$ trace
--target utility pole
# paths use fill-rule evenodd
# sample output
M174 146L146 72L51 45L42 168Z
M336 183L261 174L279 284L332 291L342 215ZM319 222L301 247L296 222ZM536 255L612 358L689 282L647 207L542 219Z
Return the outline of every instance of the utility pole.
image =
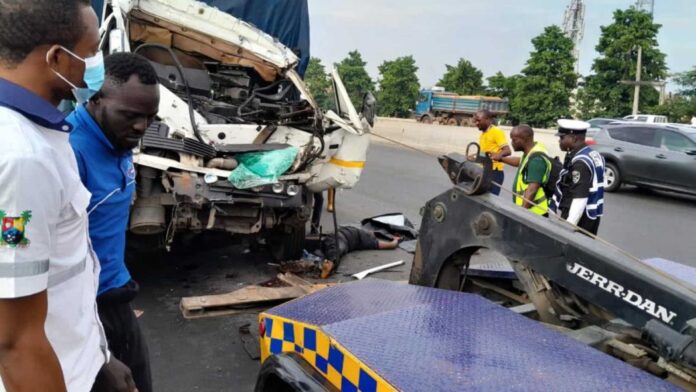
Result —
M564 15L563 30L565 35L573 41L574 48L573 49L573 53L575 60L575 72L579 74L579 47L584 35L584 29L585 25L584 21L585 11L585 5L582 0L571 0L570 4L567 7Z
M621 84L634 86L634 95L632 113L634 115L638 114L640 91L640 86L645 86L652 87L658 90L659 94L659 105L664 105L666 98L666 81L642 81L642 47L638 46L636 70L636 76L635 81L626 80L620 81Z
M633 107L632 112L633 115L637 115L639 107L640 87L641 78L642 62L642 48L639 44L638 49L637 63L636 72L636 77L634 91Z

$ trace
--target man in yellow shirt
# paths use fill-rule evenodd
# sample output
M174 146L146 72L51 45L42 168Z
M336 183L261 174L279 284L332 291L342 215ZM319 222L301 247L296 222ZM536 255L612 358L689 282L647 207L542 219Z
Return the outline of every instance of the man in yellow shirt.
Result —
M478 129L482 132L480 136L479 143L481 149L481 153L490 157L493 161L493 181L498 184L503 184L504 179L504 175L502 159L507 156L511 155L511 151L504 133L501 129L493 125L493 116L488 110L481 110L475 114L474 121ZM497 186L493 185L490 191L492 194L499 195L501 189Z

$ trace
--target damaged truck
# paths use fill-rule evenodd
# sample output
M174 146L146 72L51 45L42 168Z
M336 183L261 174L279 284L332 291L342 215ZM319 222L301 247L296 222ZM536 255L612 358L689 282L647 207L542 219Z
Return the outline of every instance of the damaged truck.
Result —
M125 51L137 53L147 58L155 68L160 82L161 99L158 116L134 153L138 187L132 209L129 229L132 235L158 237L161 245L169 247L176 236L213 230L265 239L273 256L279 260L296 258L301 255L306 223L312 212L313 193L333 188L352 188L359 180L369 145L369 133L374 120L374 99L368 92L360 115L353 105L336 69L331 72L336 110L322 111L296 70L300 60L293 51L256 27L204 3L187 0L106 0L102 11L102 49L106 54ZM253 164L267 171L256 176ZM269 167L280 155L282 165Z

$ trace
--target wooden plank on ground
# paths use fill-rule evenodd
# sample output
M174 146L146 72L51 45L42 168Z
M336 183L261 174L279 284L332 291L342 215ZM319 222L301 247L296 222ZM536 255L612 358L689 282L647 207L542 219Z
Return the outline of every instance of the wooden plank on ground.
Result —
M258 306L281 303L319 290L331 286L327 284L312 284L296 276L285 277L280 280L287 279L292 282L290 287L267 287L252 285L224 294L189 297L182 298L180 304L183 316L188 319L237 314Z
M184 297L181 301L180 306L185 318L198 318L205 314L217 315L239 313L239 310L267 303L281 302L302 296L307 292L304 289L296 287L266 287L251 285L229 293L222 294L191 297Z
M334 285L336 283L325 283L315 284L300 277L292 273L288 272L286 273L277 275L277 278L283 282L290 285L290 286L302 288L306 294L309 294L317 291Z

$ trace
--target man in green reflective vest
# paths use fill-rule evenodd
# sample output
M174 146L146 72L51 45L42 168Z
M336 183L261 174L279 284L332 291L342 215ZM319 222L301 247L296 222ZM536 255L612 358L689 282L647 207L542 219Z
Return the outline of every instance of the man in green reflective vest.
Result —
M512 144L515 151L523 151L523 157L503 157L503 162L509 165L518 167L513 185L515 194L512 199L516 204L530 210L539 215L548 216L548 201L543 188L545 183L549 180L551 165L546 148L540 143L534 141L534 131L529 125L519 125L512 130L510 135Z

